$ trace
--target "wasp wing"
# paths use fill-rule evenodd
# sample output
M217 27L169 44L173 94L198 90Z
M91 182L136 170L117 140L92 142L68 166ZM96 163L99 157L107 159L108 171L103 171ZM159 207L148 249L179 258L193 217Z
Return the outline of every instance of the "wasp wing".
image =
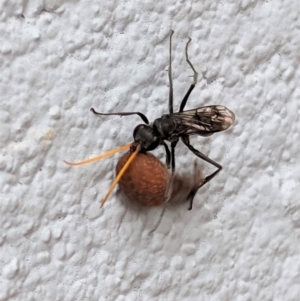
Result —
M218 105L213 106L209 106L201 107L191 110L171 114L171 118L176 120L177 125L179 125L177 130L182 134L192 135L195 134L203 136L209 136L216 132L224 131L230 127L234 123L235 119L234 113L225 107Z

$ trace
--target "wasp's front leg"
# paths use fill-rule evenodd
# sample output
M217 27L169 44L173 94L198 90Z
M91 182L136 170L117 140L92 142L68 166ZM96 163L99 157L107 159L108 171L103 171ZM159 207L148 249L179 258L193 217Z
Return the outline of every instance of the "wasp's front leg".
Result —
M165 193L165 202L168 202L170 199L172 194L173 188L173 183L175 171L175 148L178 142L178 137L175 141L171 142L171 175L169 179Z

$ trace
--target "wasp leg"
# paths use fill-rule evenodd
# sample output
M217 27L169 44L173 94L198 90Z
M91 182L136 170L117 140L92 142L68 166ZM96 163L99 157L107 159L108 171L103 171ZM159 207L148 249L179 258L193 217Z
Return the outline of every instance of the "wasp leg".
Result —
M143 114L139 112L129 112L113 113L100 113L95 111L94 108L89 109L96 115L110 116L111 115L125 116L132 115L139 115L139 116L143 121L144 123L149 124L148 118Z
M169 53L169 66L168 70L169 84L170 85L169 92L169 113L172 114L173 112L173 90L172 73L172 66L171 62L172 58L171 56L172 54L172 36L174 33L173 29L172 31L171 29L170 36Z
M190 210L192 209L193 201L195 195L199 189L213 178L222 170L222 166L216 162L212 160L208 157L203 154L199 151L195 149L192 145L190 145L189 137L187 136L185 136L181 138L184 144L197 156L207 162L213 165L218 168L215 172L208 176L203 179L199 184L200 185L195 185L191 190L187 198L187 199L190 203L189 211Z
M171 175L168 181L168 182L165 193L165 202L167 202L169 201L172 194L173 188L173 182L175 171L175 148L178 142L178 139L177 141L173 141L171 144Z
M166 165L169 170L170 168L170 163L171 157L170 159L171 154L170 156L170 151L167 144L164 142L163 141L164 148L165 146L166 158Z
M194 73L193 78L194 76L194 81L190 87L188 91L184 97L181 103L180 107L179 112L182 112L183 111L189 97L192 91L196 85L197 84L198 74L195 69L191 62L190 61L188 57L188 46L191 41L191 38L189 38L188 42L187 42L185 51L186 59L187 62L190 66Z

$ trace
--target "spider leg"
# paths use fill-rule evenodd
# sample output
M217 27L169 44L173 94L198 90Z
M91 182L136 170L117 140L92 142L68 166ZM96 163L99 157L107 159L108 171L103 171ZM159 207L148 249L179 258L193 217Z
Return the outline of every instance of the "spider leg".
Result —
M163 209L161 213L157 222L154 227L148 234L149 235L150 235L155 231L156 231L161 222L166 209L166 203L164 203Z
M222 166L205 155L199 151L195 149L192 145L190 145L189 137L187 136L185 136L181 138L184 144L197 156L203 160L213 165L218 168L217 170L210 175L206 177L200 182L198 186L193 186L187 198L187 199L190 203L189 211L190 210L192 209L193 201L195 195L199 189L200 188L212 179L222 170Z
M181 103L180 107L179 112L182 112L183 111L189 97L192 91L196 85L198 76L198 74L195 69L191 62L190 61L188 57L188 46L191 41L191 38L189 38L188 42L187 42L185 51L186 59L187 62L190 66L194 73L193 78L194 76L194 81L191 85L188 91L184 97Z

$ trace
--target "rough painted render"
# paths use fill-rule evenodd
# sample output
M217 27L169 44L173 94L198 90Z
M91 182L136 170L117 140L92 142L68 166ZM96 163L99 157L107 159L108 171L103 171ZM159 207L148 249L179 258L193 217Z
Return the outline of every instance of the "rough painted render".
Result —
M300 34L299 1L226 0L222 1L83 1L1 0L0 6L0 300L109 301L176 300L233 301L300 301L300 158L299 154L300 72ZM215 104L224 105L236 113L236 122L230 130L206 138L193 137L191 141L195 147L223 166L221 173L197 193L192 211L187 210L189 204L169 205L158 228L149 236L163 208L142 209L131 205L119 190L115 190L103 208L98 206L115 176L115 166L121 154L86 166L72 168L65 165L62 160L77 161L131 142L133 129L141 120L137 117L98 117L89 112L91 107L103 112L124 111L141 111L152 121L168 111L168 40L170 29L175 31L173 38L173 69L175 110L192 82L192 72L185 61L184 50L187 39L191 37L190 58L199 73L198 83L190 97L186 109ZM196 159L204 175L214 172L214 168L194 156L183 144L179 143L176 149L176 167L179 173L191 173ZM165 150L161 147L152 153L165 162Z

